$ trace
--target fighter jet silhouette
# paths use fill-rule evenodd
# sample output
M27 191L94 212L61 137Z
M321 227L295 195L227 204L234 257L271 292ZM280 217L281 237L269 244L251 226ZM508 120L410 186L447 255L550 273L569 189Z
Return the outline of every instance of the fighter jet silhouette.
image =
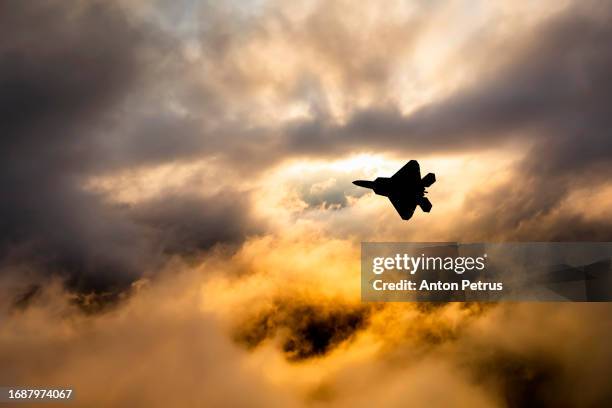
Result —
M417 161L411 160L391 177L381 177L377 178L373 181L359 180L353 181L353 184L374 190L375 194L388 197L395 208L403 220L409 220L412 216L418 204L424 212L430 212L432 205L430 201L424 196L427 193L425 188L430 186L436 181L435 174L429 173L421 179L419 165Z

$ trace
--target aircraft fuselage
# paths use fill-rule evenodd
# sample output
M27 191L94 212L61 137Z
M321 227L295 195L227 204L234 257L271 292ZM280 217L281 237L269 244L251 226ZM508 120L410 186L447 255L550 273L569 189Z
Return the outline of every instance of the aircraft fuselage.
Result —
M358 186L368 188L373 190L375 194L387 197L392 197L404 193L403 182L402 180L397 180L387 177L378 177L373 181L361 180L357 180L352 183ZM414 186L413 190L415 197L423 197L426 192L424 186Z

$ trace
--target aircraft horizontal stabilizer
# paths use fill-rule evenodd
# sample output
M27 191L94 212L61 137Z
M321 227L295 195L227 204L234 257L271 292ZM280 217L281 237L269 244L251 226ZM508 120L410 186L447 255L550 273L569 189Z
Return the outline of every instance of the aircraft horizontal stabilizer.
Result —
M430 201L427 198L423 197L422 199L421 197L418 203L418 204L423 211L426 212L430 212L432 207L432 205Z

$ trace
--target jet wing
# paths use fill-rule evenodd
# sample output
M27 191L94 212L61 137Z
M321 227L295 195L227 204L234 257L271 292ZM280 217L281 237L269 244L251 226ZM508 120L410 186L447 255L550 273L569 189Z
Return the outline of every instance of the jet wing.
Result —
M402 179L405 181L415 185L421 181L420 170L418 162L414 160L411 160L399 170L391 177L394 179Z
M403 220L409 220L412 216L415 210L416 206L416 202L414 198L406 197L395 197L393 198L389 198L391 202Z

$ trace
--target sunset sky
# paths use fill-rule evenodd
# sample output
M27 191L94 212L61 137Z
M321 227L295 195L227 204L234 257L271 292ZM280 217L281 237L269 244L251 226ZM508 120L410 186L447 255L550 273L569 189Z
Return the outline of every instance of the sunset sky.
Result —
M470 304L361 303L359 265L361 241L427 242L612 241L612 3L608 1L339 1L51 0L1 2L0 12L0 385L73 386L76 407L261 406L303 407L416 406L512 407L535 401L545 406L608 406L612 404L612 307L607 304L548 303ZM435 172L438 181L428 190L433 209L404 223L387 200L351 184L352 180L390 176L411 158L419 161L422 173Z

